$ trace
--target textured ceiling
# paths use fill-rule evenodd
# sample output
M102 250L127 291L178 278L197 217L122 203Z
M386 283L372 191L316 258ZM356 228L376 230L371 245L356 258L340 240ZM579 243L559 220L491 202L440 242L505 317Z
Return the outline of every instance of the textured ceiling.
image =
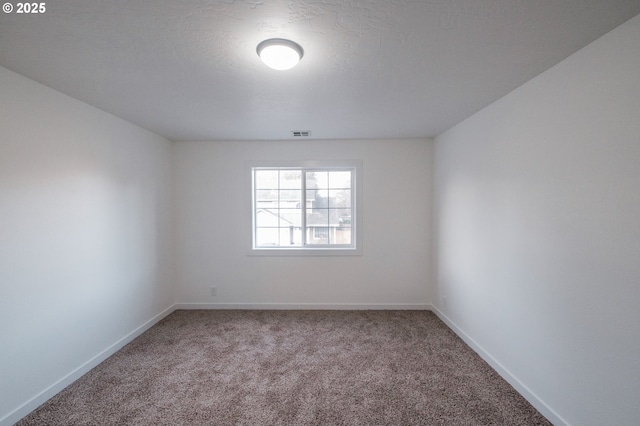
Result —
M640 12L640 0L236 0L48 0L44 15L0 14L0 65L174 140L247 139L289 139L293 130L310 130L315 139L429 137L437 135L502 96ZM305 56L296 68L281 73L264 67L254 51L261 40L274 37L289 38L304 46Z

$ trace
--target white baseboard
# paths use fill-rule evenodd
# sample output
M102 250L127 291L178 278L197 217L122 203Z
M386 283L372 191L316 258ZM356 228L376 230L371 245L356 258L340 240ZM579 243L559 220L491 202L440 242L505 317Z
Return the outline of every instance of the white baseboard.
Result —
M127 344L146 331L175 310L175 306L172 305L137 328L89 360L59 380L19 407L0 419L0 426L7 426L12 425L33 411L48 400L115 353Z
M197 309L224 310L236 309L239 310L432 310L432 305L423 303L414 304L394 303L371 304L369 303L177 303L174 309L193 310Z
M397 304L313 303L179 303L169 307L128 334L43 391L8 414L0 420L0 426L7 426L12 425L31 412L109 357L164 318L176 310L214 309L263 310L428 310L432 311L492 367L543 415L555 425L569 425L566 421L534 393L507 369L436 307L431 304Z
M570 424L565 420L516 377L505 367L472 338L460 328L441 311L436 306L432 306L432 311L451 329L484 360L504 379L535 408L551 422L556 426L565 425Z

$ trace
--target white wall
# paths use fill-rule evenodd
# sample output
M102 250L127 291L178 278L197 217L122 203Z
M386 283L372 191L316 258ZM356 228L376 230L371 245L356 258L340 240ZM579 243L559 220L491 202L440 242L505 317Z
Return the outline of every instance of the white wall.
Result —
M26 414L134 334L173 305L172 276L170 141L0 67L0 424L10 424Z
M437 270L438 283L434 300L449 322L499 368L553 420L576 425L640 425L640 15L440 136L435 147L438 251Z
M175 162L176 230L176 300L178 306L187 307L191 304L208 304L219 307L320 307L324 308L357 307L410 307L419 308L428 306L431 300L429 296L430 256L431 140L416 140L308 141L275 141L179 142L174 145ZM251 216L249 167L246 162L272 159L295 160L355 159L363 161L363 226L364 254L360 256L332 257L261 257L247 256L250 243ZM210 297L209 286L217 286L218 296Z

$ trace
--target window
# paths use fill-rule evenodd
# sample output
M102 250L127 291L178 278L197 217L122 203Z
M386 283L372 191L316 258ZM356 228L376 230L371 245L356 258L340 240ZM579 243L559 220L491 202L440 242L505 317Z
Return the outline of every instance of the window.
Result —
M357 244L357 201L358 193L356 184L358 167L355 163L347 164L325 164L305 162L297 164L282 166L252 166L252 197L253 251L290 253L310 251L321 254L337 253L348 254L358 254L359 244Z

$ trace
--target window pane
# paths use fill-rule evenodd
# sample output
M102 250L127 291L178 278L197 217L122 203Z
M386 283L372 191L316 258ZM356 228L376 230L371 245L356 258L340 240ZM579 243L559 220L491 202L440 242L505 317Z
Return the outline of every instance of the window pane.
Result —
M256 227L256 246L264 247L301 246L301 228L297 227Z
M312 226L307 228L306 238L307 240L307 244L314 245L325 245L329 244L329 237L330 229L325 226Z
M329 174L329 183L328 187L335 189L347 189L351 188L351 171L330 171Z
M340 227L351 227L352 225L352 214L351 210L347 209L342 209L338 211L338 222Z
M301 226L301 209L279 209L279 217L280 219L279 226L284 227L292 226L299 227Z
M302 244L302 228L300 227L293 227L295 228L290 228L288 229L289 235L289 245L297 246L301 246Z
M255 214L256 226L259 227L277 227L279 224L277 210L269 209L258 209Z
M343 244L350 245L352 242L352 229L349 227L345 227L341 228L337 228L335 232L335 236L333 241L330 242L333 244Z
M301 189L301 170L280 170L280 189Z
M329 211L330 225L336 226L340 226L351 225L351 209L330 209Z
M325 226L329 225L329 209L317 209L312 212L307 209L306 220L307 225L321 225Z
M256 190L256 201L258 202L262 202L266 201L270 202L277 201L278 196L278 192L274 190L268 189L260 189Z
M278 170L255 170L255 185L256 189L278 189Z
M329 172L323 171L313 171L309 172L306 172L306 184L308 189L314 188L323 189L328 189L329 185L328 184L328 180Z
M341 189L337 190L333 189L329 190L328 207L333 208L341 207L346 208L351 208L351 190L347 189Z
M301 244L301 229L298 227L289 226L287 227L283 227L279 228L280 238L280 246L293 246Z
M280 205L281 208L294 208L299 207L301 200L301 190L297 190L283 190L279 191Z
M312 209L314 212L320 209L325 209L329 207L329 199L328 195L327 190L308 190L306 195L307 199L307 209Z
M313 189L307 189L305 196L306 196L306 207L311 208L316 198L317 190Z
M255 240L256 246L279 246L279 232L278 228L263 228L257 227L256 230Z

